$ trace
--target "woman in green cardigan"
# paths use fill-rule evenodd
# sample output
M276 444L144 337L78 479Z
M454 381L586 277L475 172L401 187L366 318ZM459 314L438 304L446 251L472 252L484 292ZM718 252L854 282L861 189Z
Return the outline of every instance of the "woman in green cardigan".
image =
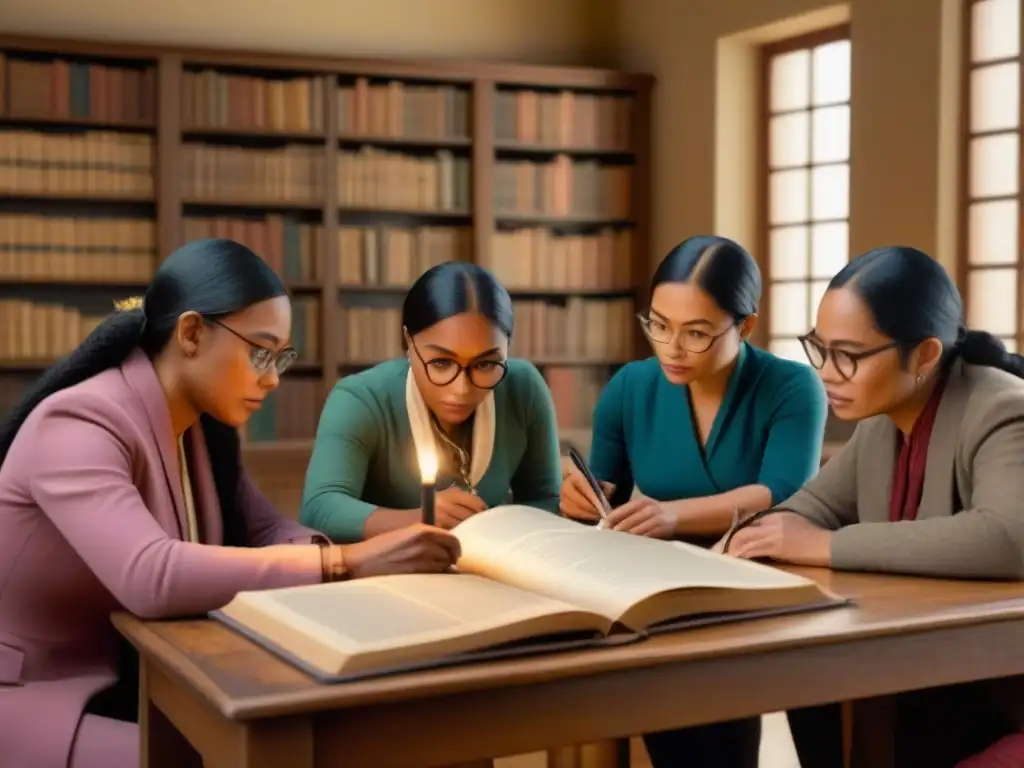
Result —
M402 318L407 358L388 361L338 382L323 409L305 482L300 520L339 542L354 542L420 521L420 470L417 456L431 449L439 459L435 522L449 529L476 512L511 501L557 512L561 479L558 436L552 398L540 372L529 362L508 357L513 328L513 304L507 291L486 269L464 262L446 262L427 271L412 285L403 303Z
M609 381L594 411L590 467L613 503L607 527L637 535L698 540L710 546L732 524L734 512L754 512L786 499L818 470L827 408L824 390L814 371L805 364L782 359L747 343L756 323L762 283L758 266L745 249L724 237L699 236L686 239L665 257L653 276L650 306L639 318L655 355L626 365ZM761 718L754 718L644 735L654 768L680 765L715 768L757 768ZM842 765L842 753L831 736L842 737L832 707L791 711L788 717L802 765L826 768ZM582 520L597 520L598 510L584 480L574 471L563 484L561 506L564 515Z

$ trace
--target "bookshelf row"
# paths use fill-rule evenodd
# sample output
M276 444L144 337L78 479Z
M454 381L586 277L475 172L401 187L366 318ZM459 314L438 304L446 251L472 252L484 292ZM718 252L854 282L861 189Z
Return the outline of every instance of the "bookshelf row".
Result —
M155 157L153 140L150 136L109 131L94 131L70 134L48 133L26 130L10 130L0 133L0 192L8 194L105 195L145 198L154 196Z
M110 297L86 296L73 303L69 300L29 300L18 298L0 298L0 367L23 365L40 367L72 351L113 310ZM292 343L299 353L298 362L308 365L317 365L321 358L320 327L320 301L311 297L292 297Z
M68 61L64 60L42 61L15 57L7 60L0 53L0 79L7 82L6 114L15 117L89 120L141 124L155 124L156 114L156 70L145 62L139 62L132 66L113 66L98 62Z
M516 327L513 352L515 356L538 360L563 359L612 363L628 361L631 354L632 302L627 299L595 299L569 298L564 305L534 300L514 300ZM102 297L86 297L77 302L0 298L0 365L43 363L66 354L85 338L110 311L110 299ZM342 364L348 366L373 365L383 360L403 356L400 306L392 302L388 305L341 306L338 336L328 342L340 347ZM295 295L292 299L293 313L292 343L299 352L299 362L309 366L321 365L320 299Z
M157 262L156 229L153 219L133 218L48 216L34 213L0 213L0 279L40 281L130 284L149 281ZM540 227L493 233L490 257L482 261L510 291L631 291L630 257L633 248L631 231L607 228L591 235L559 234ZM421 274L435 264L450 260L473 261L473 230L468 227L432 226L421 227L340 225L336 231L337 272L340 286L406 288ZM289 284L311 287L322 280L326 255L323 225L273 213L260 218L214 217L186 217L183 221L184 241L221 236L241 242L260 254Z
M515 328L511 352L513 356L540 361L557 359L612 363L628 361L632 357L633 302L629 299L587 299L572 296L563 305L534 300L514 300ZM342 308L343 358L350 365L373 364L381 360L402 356L401 308L397 306L346 306Z
M0 103L0 114L17 119L82 120L155 128L157 95L155 62L146 58L118 65L60 59L38 60L38 54L21 55L0 53L0 75L8 85ZM331 78L296 74L261 75L227 72L186 63L181 79L181 123L184 131L227 130L305 135L314 138L326 135L325 97ZM497 143L511 147L532 146L631 151L633 147L633 111L630 95L584 93L563 89L552 92L499 84L493 118ZM385 80L338 75L333 100L339 134L343 136L440 141L468 141L471 135L471 95L468 86L424 84L393 78Z
M271 214L264 218L198 217L186 217L183 222L185 242L207 238L227 238L243 244L261 256L282 277L289 282L295 281L311 284L323 279L324 247L324 230L321 225L301 221L291 217Z
M0 192L10 195L54 194L119 195L144 199L154 195L155 145L149 136L105 131L63 134L11 129L0 133ZM300 144L270 149L187 143L181 146L182 195L186 202L292 204L320 209L323 203L327 179L324 150ZM356 152L342 151L337 157L337 198L341 207L468 214L471 209L470 160L443 149L427 157L365 147ZM550 162L504 161L496 162L493 199L497 215L532 215L629 221L631 214L632 167L610 166L560 155Z
M582 427L609 371L632 358L638 339L634 290L646 275L647 226L638 191L648 186L647 136L650 78L596 70L446 62L361 61L0 36L0 322L0 409L9 399L5 392L72 347L109 311L112 300L143 289L163 255L191 239L228 236L261 254L289 287L294 303L294 342L302 357L271 404L253 420L250 439L261 441L311 437L324 395L336 378L401 353L398 313L402 294L423 271L446 260L474 261L492 270L513 294L517 321L513 354L536 360L548 378L563 425Z

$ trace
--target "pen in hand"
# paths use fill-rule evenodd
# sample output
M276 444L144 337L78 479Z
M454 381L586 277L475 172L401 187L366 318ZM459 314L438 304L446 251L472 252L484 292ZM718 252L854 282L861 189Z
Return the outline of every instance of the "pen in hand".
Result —
M611 511L611 506L599 483L581 456L575 448L569 447L568 455L576 468L583 476L598 502L597 510L602 518L595 527L599 530L606 529L608 516Z

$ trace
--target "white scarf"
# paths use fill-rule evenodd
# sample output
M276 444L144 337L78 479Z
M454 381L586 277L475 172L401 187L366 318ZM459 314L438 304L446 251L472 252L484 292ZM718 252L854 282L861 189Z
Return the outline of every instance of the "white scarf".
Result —
M494 392L491 390L476 409L473 430L470 481L475 488L486 473L493 455L496 421L495 415ZM431 424L431 415L416 384L411 368L407 374L406 393L406 403L416 455L428 447L437 455L441 453L437 444L437 438Z

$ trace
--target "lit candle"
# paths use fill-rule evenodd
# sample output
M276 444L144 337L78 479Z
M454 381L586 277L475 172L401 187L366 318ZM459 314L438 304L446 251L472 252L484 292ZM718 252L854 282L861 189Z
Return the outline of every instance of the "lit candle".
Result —
M421 452L419 458L421 478L421 500L422 520L424 524L435 525L435 505L437 462L437 457L433 451L428 449Z

